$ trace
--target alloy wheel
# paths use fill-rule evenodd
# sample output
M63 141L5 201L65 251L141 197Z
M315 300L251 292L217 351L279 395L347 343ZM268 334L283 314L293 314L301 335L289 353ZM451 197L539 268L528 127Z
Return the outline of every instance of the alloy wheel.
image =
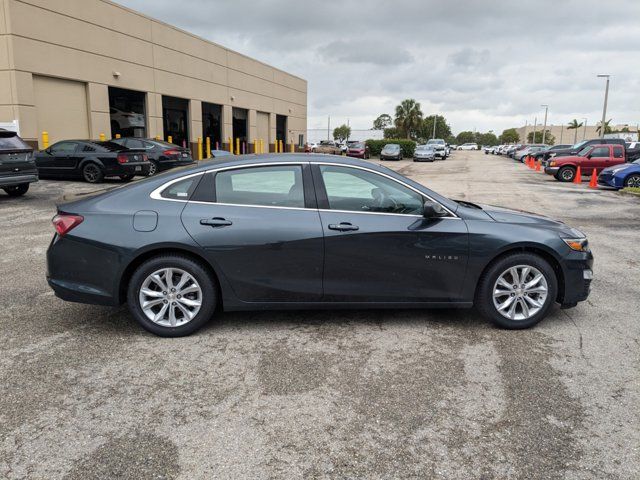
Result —
M148 176L152 176L156 174L157 172L157 166L155 162L151 160L148 173Z
M85 180L90 183L95 183L99 178L100 172L99 167L93 164L90 164L85 166L83 171Z
M517 265L505 270L498 278L494 285L493 292L493 303L498 312L507 319L519 321L526 320L537 314L544 307L548 294L548 283L544 275L535 267L528 265Z
M640 175L633 175L628 178L626 182L626 186L629 187L640 188Z
M203 299L202 289L194 277L184 270L177 268L164 268L151 273L144 281L139 291L139 304L146 317L153 322L164 327L179 327L188 323L199 313Z
M561 173L562 179L566 181L570 181L573 180L574 176L574 171L570 168L566 168L568 169L564 169Z

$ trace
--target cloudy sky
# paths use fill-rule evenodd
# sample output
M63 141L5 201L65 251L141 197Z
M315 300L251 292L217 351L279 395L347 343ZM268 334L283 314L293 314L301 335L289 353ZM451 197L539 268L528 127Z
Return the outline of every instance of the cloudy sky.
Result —
M599 73L612 74L607 117L615 123L640 123L640 0L465 0L397 0L393 1L341 0L117 0L124 5L305 78L308 82L308 128L324 128L329 114L333 125L348 120L353 128L368 128L380 113L393 114L394 106L406 97L420 101L424 114L445 114L455 133L464 130L497 131L542 119L544 102L550 105L548 124L558 124L585 117L591 125L601 118L605 81L595 76Z

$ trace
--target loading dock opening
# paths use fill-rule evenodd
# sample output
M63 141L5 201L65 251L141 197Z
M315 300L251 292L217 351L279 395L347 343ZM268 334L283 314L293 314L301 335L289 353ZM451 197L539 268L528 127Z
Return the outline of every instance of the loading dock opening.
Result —
M146 97L145 93L131 90L113 87L108 87L110 119L111 135L115 138L117 134L123 137L146 137Z
M189 147L189 132L188 128L189 110L189 102L185 99L166 96L162 96L163 114L164 138L167 142L170 136L173 143L180 146L187 148Z
M232 123L234 141L239 138L240 144L240 152L242 152L243 144L246 149L246 144L248 140L248 112L246 109L238 108L234 107L232 111L233 121L233 125Z
M283 115L276 115L276 139L279 143L280 140L285 146L287 143L287 134L286 136L287 128L287 117Z
M206 138L210 138L210 144L212 149L218 148L222 148L223 143L221 126L222 124L222 106L203 102L202 105L202 115L203 139L206 143Z

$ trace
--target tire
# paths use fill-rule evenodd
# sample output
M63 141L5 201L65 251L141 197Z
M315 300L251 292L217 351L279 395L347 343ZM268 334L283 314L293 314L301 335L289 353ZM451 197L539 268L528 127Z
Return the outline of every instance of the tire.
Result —
M625 187L631 187L640 188L640 174L631 174L625 179L624 184Z
M127 182L131 181L134 177L134 175L132 174L126 174L124 175L120 175L119 177L122 181Z
M565 182L571 182L574 180L576 173L576 169L571 166L564 166L556 173L556 177L558 181Z
M130 311L136 320L145 330L163 337L177 337L189 335L199 329L212 318L218 302L217 283L208 270L195 260L181 255L161 255L146 261L136 269L131 278L127 290L127 300ZM174 273L172 282L177 288L182 273L188 274L191 278L184 287L198 286L199 290L186 293L182 300L178 300L179 290L171 296L164 269L171 269ZM144 298L151 299L157 298L162 302L154 306L146 314L141 305L141 290L144 286L148 290L153 290L156 294ZM150 279L153 274L158 272L165 290L161 290L161 285ZM146 315L155 315L160 314L163 308L163 317L156 322ZM181 302L188 300L193 304L200 302L199 307L189 306ZM185 309L195 315L189 320L184 313ZM171 308L174 312L172 317L176 326L171 326ZM163 291L168 293L163 296Z
M474 303L479 312L486 318L498 326L507 329L525 329L535 325L545 318L557 295L558 287L556 275L551 265L541 256L531 253L514 253L498 259L489 265L481 277L478 284ZM539 292L516 290L512 291L512 285L508 290L497 283L499 278L506 274L508 284L513 281L509 272L511 268L518 268L520 274L525 272L521 269L526 267L532 270L521 285L525 285L533 280L534 275L541 274L543 278L530 288L537 289L546 287L546 296L542 299L543 293ZM515 318L509 318L501 313L496 305L506 301L512 297L516 299L511 301L511 305L516 304L514 312ZM532 305L540 302L540 307L534 312L529 311L531 316L525 317L522 303L526 304L527 308L536 309ZM499 287L501 291L511 292L498 297L495 301L493 294ZM510 312L510 308L507 308L507 316ZM518 319L519 314L522 318Z
M82 169L82 176L85 181L89 183L99 183L103 180L104 176L102 169L96 163L90 162L84 165Z
M7 194L8 195L12 197L18 197L24 195L29 189L29 183L26 183L22 184L12 186L6 187L5 186L4 190Z
M158 173L158 165L156 161L152 160L150 160L150 164L149 169L147 176L152 176Z

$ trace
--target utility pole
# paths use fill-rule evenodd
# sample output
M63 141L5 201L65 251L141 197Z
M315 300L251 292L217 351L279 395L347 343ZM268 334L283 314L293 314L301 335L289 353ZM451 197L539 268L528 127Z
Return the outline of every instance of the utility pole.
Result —
M606 78L605 94L604 101L602 118L601 127L600 138L603 139L605 134L606 116L607 105L608 99L608 95L610 79L610 74L598 74L597 77L602 78Z
M436 132L437 114L434 117L434 121L433 130L432 139L435 139Z
M330 116L328 116L328 120L327 133L327 141L330 141Z
M583 137L583 141L586 137L587 122L587 118L583 118L584 122Z
M561 134L559 144L562 144L563 136L564 124L561 124Z
M545 111L544 122L542 138L542 144L545 144L546 133L547 117L548 109L548 105L544 104L543 103L542 107L545 107Z
M531 144L535 143L536 138L537 122L537 117L534 117L534 127L532 140Z

